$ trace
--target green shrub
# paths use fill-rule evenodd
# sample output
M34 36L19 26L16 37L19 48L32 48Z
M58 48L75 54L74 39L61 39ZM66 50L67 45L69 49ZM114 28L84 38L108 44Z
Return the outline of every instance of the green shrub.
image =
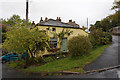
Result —
M100 37L98 40L98 43L96 44L100 45L104 45L109 44L109 38Z
M55 60L51 57L48 57L44 58L45 63L46 62L49 62Z
M91 49L92 49L92 45L89 38L84 36L79 36L81 35L74 37L69 40L68 45L69 53L73 56L83 55L86 54L90 53Z
M104 33L101 28L99 29L97 29L93 31L90 33L95 39L96 40L100 38L100 37L104 37Z
M109 42L112 42L112 35L110 33L106 32L104 32L104 36L109 39Z
M92 44L94 48L101 45L105 45L110 43L111 41L112 43L112 37L110 33L104 32L103 33L102 29L97 29L93 31L89 34L90 41Z
M20 68L24 68L25 64L25 60L21 60L19 61L11 61L9 65L10 67L20 69Z
M97 45L95 38L94 39L93 35L89 34L89 36L88 36L93 47L94 48L98 47L97 46L96 43Z

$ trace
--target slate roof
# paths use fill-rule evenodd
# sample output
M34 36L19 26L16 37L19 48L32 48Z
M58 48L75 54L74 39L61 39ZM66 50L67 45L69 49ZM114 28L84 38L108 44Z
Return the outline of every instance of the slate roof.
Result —
M58 27L71 28L75 28L79 29L81 28L73 25L69 25L71 24L65 23L57 20L51 19L46 20L48 21L44 21L38 24L41 26L53 26Z

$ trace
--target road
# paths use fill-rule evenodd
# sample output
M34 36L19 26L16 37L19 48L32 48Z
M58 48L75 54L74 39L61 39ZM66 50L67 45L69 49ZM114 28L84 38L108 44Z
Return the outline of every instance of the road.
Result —
M120 68L116 69L114 69L98 73L89 74L85 74L75 75L76 74L72 75L68 75L56 76L40 76L39 74L35 75L37 74L32 74L28 75L30 74L24 74L24 73L8 68L4 63L3 66L0 62L0 72L2 71L2 73L0 73L0 78L2 77L3 78L118 78L120 75ZM118 46L119 48L118 44L119 40L118 42L118 38L117 36L113 36L113 41L112 45L103 52L103 54L94 62L88 65L90 67L85 66L87 67L86 70L90 70L95 69L104 68L101 66L107 67L111 66L118 65L119 61L118 62L119 58L118 60L119 53L118 55L119 50L118 52ZM104 57L103 59L105 60L102 60L102 56L101 58L102 55ZM101 60L99 63L98 60ZM105 64L102 64L103 63Z
M91 70L95 70L104 68L111 67L118 65L119 60L118 57L119 56L118 51L118 39L119 41L118 36L113 36L113 41L110 47L104 50L104 51L100 57L97 58L99 59L97 59L93 62L85 67L84 70L86 71Z
M21 72L8 68L6 65L2 65L3 66L2 71L3 69L2 76L0 76L0 77L5 78L17 78L15 79L20 78L118 78L118 72L120 69L120 68L116 69L114 69L102 72L98 73L88 74L82 74L78 75L74 74L75 75L69 75L55 76L41 76L38 74L39 75L34 74L28 75L30 74L25 74ZM1 63L0 66L1 67Z

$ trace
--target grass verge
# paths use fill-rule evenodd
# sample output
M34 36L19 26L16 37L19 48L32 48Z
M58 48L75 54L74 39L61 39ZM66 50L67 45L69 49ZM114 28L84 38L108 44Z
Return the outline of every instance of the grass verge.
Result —
M75 59L74 59L70 57L69 57L55 61L51 62L45 64L40 66L32 67L25 69L23 70L26 72L51 72L66 71L73 71L80 72L84 72L83 67L88 64L90 63L99 57L104 50L106 48L110 46L111 45L104 45L102 46L101 46L95 49L88 55L86 55L80 56Z

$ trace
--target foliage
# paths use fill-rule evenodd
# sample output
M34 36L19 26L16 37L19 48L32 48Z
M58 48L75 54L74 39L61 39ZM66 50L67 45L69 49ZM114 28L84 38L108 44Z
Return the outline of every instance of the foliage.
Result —
M79 36L81 35L74 37L73 38L69 40L68 44L68 48L69 52L72 56L82 55L90 53L90 52L92 48L91 42L90 42L89 38L85 36Z
M44 48L45 47L49 44L46 43L49 41L49 37L48 34L47 36L45 32L36 30L36 28L32 29L31 29L24 27L12 27L11 26L10 31L9 30L6 34L6 39L4 43L3 44L3 48L5 48L10 52L15 52L19 53L24 52L26 51L30 53L29 55L32 57L35 57L35 53L36 54L38 50L42 50L43 52Z
M93 35L89 34L88 37L89 38L91 43L94 49L95 48L97 47L95 37L94 39Z
M19 69L24 68L25 64L25 61L24 60L21 60L17 61L12 61L8 64L11 68L15 68Z
M2 24L0 24L1 27L2 25L2 41L3 43L6 38L6 34L4 34L8 31L7 28L9 27L13 27L18 26L16 27L26 26L26 20L25 19L21 19L19 15L15 15L15 13L12 17L8 18L7 19L7 20L2 18L1 17L0 22L2 22ZM28 26L29 25L32 23L28 22Z
M58 44L60 45L60 49L61 47L63 38L66 36L69 36L74 32L69 30L69 29L64 29L59 33L54 33L55 37L59 38L58 39Z
M96 21L96 23L95 24L91 26L90 31L94 30L95 29L102 28L102 30L106 32L110 30L108 29L114 28L112 27L120 26L120 11L118 10L113 14L108 16L100 21ZM112 11L114 8L115 10L119 8L120 4L120 1L115 1L114 4L116 4L112 7Z
M104 32L104 37L109 39L109 42L112 42L112 35L110 33L106 32Z
M114 10L112 9L116 9L120 8L120 1L119 0L115 0L117 1L114 1L114 6L110 9Z
M7 27L5 25L1 24L0 23L0 28L2 35L2 41L3 43L6 38L6 34L5 34L7 31Z
M1 19L2 23L2 24L13 27L18 26L16 27L22 26L26 26L26 20L25 19L21 19L19 15L13 14L15 15L12 15L9 19L8 17L6 21L6 19ZM28 22L28 26L29 25L32 23Z
M111 45L104 45L102 46L101 46L97 48L92 51L91 51L90 55L79 56L79 58L78 59L74 59L74 61L71 57L67 57L63 59L58 60L51 62L49 62L43 65L34 67L32 68L28 68L23 71L34 72L52 72L65 71L63 70L68 71L72 71L70 70L74 71L72 70L80 72L82 72L80 71L84 72L83 67L89 63L93 62L93 61L99 57L104 50L106 48L110 46ZM78 67L76 70L75 67ZM80 69L81 67L81 71Z
M87 27L82 26L82 30L84 31L88 28Z
M109 38L100 37L98 40L97 44L100 45L104 45L109 44Z
M44 59L45 62L50 62L54 60L52 57L47 57L45 58Z
M97 29L93 31L89 34L89 36L90 40L94 48L101 45L105 45L110 43L111 41L112 43L112 38L111 34L110 34L107 32L103 32L102 29Z

